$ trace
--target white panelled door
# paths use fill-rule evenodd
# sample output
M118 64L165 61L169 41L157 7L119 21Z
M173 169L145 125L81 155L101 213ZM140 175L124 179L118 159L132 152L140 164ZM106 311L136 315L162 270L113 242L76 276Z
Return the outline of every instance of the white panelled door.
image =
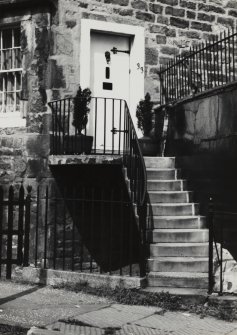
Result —
M124 99L129 105L130 54L130 38L126 36L96 32L91 32L91 65L90 86L93 96L98 98L93 104L90 117L89 127L96 137L96 149L116 151L122 148L122 144L123 133L119 132L113 135L112 129L123 130L124 103L119 100Z

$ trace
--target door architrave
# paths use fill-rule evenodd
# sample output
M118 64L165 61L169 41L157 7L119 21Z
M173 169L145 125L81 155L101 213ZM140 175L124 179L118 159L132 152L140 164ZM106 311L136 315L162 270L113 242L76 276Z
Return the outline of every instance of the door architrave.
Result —
M145 69L144 65L145 55L144 28L130 25L99 21L94 20L82 19L81 22L81 32L80 55L80 83L83 88L90 87L90 83L91 39L91 31L122 35L131 37L130 62L130 101L129 105L132 118L135 126L137 124L135 115L136 111L136 107L139 101L144 98L144 73Z

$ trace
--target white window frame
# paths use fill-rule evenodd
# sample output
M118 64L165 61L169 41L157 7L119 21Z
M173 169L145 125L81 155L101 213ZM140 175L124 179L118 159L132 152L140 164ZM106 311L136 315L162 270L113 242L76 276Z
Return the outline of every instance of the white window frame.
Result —
M13 26L8 26L0 27L0 75L3 74L2 83L2 89L3 89L0 93L2 96L2 102L0 106L0 128L25 126L26 122L21 115L21 102L19 102L19 106L17 111L17 94L20 94L22 90L22 75L23 67L15 67L15 54L16 56L15 50L21 50L21 45L15 45L15 36L14 31L18 28L20 32L20 25L15 25ZM11 34L12 42L11 48L3 48L3 30L11 30ZM4 69L4 65L3 61L4 59L3 55L6 50L9 50L12 56L11 55L12 68ZM13 91L8 91L4 76L4 75L9 73L13 74L14 82ZM10 94L8 93L13 94L13 103L11 112L8 110L6 102L6 94ZM17 88L17 75L21 76L20 77L20 86L21 87ZM22 58L21 60L21 66L22 64Z

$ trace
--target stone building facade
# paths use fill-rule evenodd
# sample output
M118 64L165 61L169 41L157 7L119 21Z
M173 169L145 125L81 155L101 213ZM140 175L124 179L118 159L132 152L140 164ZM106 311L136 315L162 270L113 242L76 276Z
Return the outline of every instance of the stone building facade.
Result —
M187 51L191 47L210 38L215 38L216 34L227 29L235 29L237 20L237 2L233 0L200 0L196 1L182 0L162 0L158 1L132 0L108 0L98 1L52 0L38 1L16 0L12 1L2 0L0 4L0 30L17 28L20 34L21 64L22 81L20 85L19 111L13 117L10 112L0 114L1 131L0 144L1 142L0 177L1 184L19 183L23 180L27 183L34 180L38 181L51 175L47 162L49 151L49 135L51 111L47 105L49 101L63 97L73 95L81 80L80 72L82 72L80 61L81 39L81 28L83 20L95 20L95 22L105 22L118 25L138 26L144 28L144 37L145 47L142 51L145 55L144 64L137 64L133 66L142 68L144 76L144 92L150 92L153 101L159 103L159 84L157 72L160 66L166 64L175 56ZM3 79L4 71L0 71L0 75ZM6 90L1 83L1 91Z

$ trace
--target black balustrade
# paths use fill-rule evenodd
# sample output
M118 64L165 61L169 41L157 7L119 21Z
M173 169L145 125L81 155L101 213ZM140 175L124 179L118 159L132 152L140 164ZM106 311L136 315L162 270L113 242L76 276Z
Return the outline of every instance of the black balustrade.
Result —
M160 78L160 101L161 105L169 104L207 90L219 87L236 81L237 49L237 34L229 31L223 33L219 36L214 37L210 40L197 46L192 47L187 55L183 56L177 55L174 59L169 61L167 65L161 66L158 73Z

